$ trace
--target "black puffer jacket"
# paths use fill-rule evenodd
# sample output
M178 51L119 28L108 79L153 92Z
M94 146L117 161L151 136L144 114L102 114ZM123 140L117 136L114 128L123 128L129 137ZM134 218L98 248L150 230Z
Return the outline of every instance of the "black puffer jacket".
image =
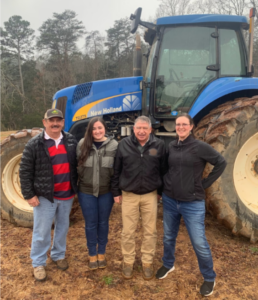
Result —
M48 150L46 145L44 141L44 131L38 135L34 137L26 144L22 157L19 170L21 189L24 199L28 200L35 196L42 196L49 200L49 201L53 202L54 186L54 178L52 166ZM64 143L66 150L67 150L68 160L70 164L71 185L75 194L77 191L77 181L78 177L77 172L77 164L76 153L77 141L74 136L69 133L62 131Z

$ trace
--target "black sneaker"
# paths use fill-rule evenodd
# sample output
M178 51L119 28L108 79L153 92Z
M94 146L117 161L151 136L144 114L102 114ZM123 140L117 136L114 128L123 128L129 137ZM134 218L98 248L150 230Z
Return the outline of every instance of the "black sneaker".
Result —
M204 296L210 296L213 292L213 290L215 286L215 280L214 282L210 282L204 281L200 289L200 294Z
M170 269L169 269L164 266L163 266L157 271L156 276L156 278L159 279L164 279L170 272L174 271L175 267L174 266Z

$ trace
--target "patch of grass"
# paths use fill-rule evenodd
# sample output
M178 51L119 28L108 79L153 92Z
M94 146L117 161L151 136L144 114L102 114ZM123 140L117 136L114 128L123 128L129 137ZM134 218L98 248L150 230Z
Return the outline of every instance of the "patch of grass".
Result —
M114 279L113 280L113 275L106 275L108 276L104 276L102 279L103 282L107 285L111 285L113 283Z
M139 273L142 272L142 267L143 266L139 265L137 266L137 270Z
M140 287L138 285L134 285L133 287L133 291L136 292L138 291Z
M157 287L155 291L157 293L164 291L164 288L160 287Z
M250 247L250 250L252 254L258 254L258 248L256 247Z

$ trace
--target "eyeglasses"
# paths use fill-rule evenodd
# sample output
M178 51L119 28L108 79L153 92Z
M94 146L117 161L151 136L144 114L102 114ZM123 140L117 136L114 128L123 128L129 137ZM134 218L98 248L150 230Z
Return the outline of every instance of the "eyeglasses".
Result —
M186 127L191 124L182 123L184 124L176 124L176 127Z

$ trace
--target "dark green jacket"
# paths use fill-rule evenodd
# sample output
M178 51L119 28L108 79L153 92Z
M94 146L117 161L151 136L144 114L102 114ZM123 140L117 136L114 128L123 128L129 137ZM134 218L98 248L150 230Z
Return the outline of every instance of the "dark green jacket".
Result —
M84 193L93 195L97 197L100 195L110 192L111 178L114 172L113 165L114 167L114 160L116 153L118 142L111 138L107 138L98 150L93 143L90 154L86 161L83 165L78 167L79 185L79 191ZM77 147L77 154L78 162L81 152L80 148L82 144L84 139L81 139Z

